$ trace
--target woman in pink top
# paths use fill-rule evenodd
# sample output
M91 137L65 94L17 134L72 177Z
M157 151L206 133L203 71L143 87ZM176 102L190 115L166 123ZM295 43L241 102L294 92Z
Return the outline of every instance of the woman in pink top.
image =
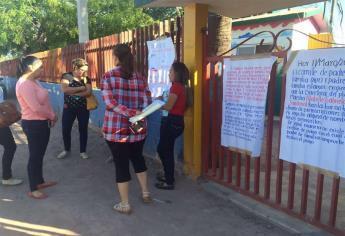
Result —
M48 91L42 87L37 80L42 72L42 61L34 56L26 56L20 60L17 70L17 72L19 79L16 85L16 95L22 111L22 127L24 132L27 137L29 150L28 173L30 185L30 189L29 196L36 199L42 199L48 197L41 189L55 185L57 183L52 181L48 182L44 181L42 168L43 164L43 158L49 141L50 133L50 127L54 126L57 120L57 116L54 112L49 101Z

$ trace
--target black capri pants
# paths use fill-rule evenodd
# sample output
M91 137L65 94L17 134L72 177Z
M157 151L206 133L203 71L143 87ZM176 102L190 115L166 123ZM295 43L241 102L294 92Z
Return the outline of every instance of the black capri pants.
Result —
M130 181L131 179L129 168L129 162L130 160L134 169L135 173L145 172L147 169L143 155L142 155L144 143L144 140L136 142L130 143L126 143L114 142L106 141L110 149L114 160L116 176L116 182L121 183Z

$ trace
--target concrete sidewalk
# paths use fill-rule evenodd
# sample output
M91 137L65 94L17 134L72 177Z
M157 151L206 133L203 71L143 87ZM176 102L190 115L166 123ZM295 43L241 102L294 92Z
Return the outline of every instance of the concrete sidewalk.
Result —
M55 235L111 236L144 235L210 235L214 236L219 235L276 235L283 236L292 234L247 211L230 202L204 191L201 186L185 177L178 176L176 190L172 191L162 191L154 188L154 174L158 165L148 160L150 178L149 183L155 202L150 205L141 204L139 185L134 177L130 187L130 197L134 213L129 216L120 214L111 209L113 204L119 201L119 197L115 185L113 164L105 163L110 153L100 133L90 129L88 151L90 160L82 160L78 154L79 140L77 134L77 127L73 127L72 147L73 155L67 159L59 160L54 157L62 150L61 125L52 129L50 141L45 159L44 168L45 180L58 180L58 186L45 190L50 198L43 200L35 200L28 198L26 194L29 190L26 168L28 153L25 137L22 132L19 125L15 124L12 128L18 147L13 166L14 175L25 180L23 185L15 187L8 187L0 186L0 236L29 235L49 236Z

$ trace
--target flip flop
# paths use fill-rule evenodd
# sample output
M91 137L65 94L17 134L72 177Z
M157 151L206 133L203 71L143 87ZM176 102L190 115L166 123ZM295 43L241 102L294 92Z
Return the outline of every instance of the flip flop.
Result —
M28 192L28 196L34 199L39 199L37 200L45 199L49 196L48 195L44 193L43 192L40 196L36 196L31 193L33 192Z
M57 182L53 181L48 181L50 182L45 182L41 184L37 185L37 189L42 189L47 188L53 186L57 184Z

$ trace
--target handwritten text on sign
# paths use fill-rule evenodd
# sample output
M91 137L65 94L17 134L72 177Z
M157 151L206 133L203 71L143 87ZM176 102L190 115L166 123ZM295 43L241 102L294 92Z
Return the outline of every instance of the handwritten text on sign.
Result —
M164 91L170 88L169 73L170 68L175 59L175 48L171 38L162 39L151 41L147 41L148 51L148 85L150 90L153 97L161 96Z
M282 129L280 154L280 158L295 163L306 164L321 168L338 173L342 176L345 176L345 133L345 48L328 49L303 51L298 52L287 73L286 92Z
M254 59L238 60L224 59L223 99L222 129L221 136L221 142L222 146L238 149L248 152L254 157L260 156L263 134L265 111L265 106L267 94L267 89L273 64L276 59L275 57L267 57L269 58Z

